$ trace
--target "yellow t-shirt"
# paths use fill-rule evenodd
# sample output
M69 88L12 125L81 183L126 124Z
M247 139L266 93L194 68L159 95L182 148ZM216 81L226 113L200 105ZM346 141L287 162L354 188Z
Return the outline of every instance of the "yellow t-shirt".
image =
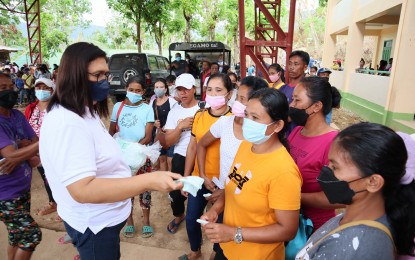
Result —
M206 109L205 111L200 110L196 112L193 123L192 128L191 135L196 138L197 143L209 130L212 125L221 117L210 114L210 109ZM220 169L220 140L218 139L207 147L205 163L205 173L208 178L219 177ZM196 157L194 169L192 176L199 176L199 170ZM224 116L233 115L229 110Z
M33 80L33 76L30 74L24 74L23 76L22 74L22 79L24 83L24 89L31 89L32 87Z
M301 189L302 181L301 175L294 161L288 152L284 147L267 154L256 154L251 151L252 144L246 141L243 141L238 151L233 163L232 169L226 180L225 195L224 224L235 227L255 227L260 227L278 223L274 209L283 210L298 210L300 206ZM268 244L253 243L244 241L239 245L232 241L220 244L227 259L269 259L276 260L285 258L285 251L284 242Z
M278 89L286 83L282 82L280 83L274 87L276 89ZM274 83L275 82L269 82L269 88L273 88L273 87Z

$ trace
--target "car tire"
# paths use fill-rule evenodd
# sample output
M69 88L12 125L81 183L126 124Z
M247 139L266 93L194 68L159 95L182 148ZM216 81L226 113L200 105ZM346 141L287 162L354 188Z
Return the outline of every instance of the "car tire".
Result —
M134 68L130 67L123 69L121 75L121 82L123 86L126 86L126 84L129 78L133 76L139 75L138 71Z

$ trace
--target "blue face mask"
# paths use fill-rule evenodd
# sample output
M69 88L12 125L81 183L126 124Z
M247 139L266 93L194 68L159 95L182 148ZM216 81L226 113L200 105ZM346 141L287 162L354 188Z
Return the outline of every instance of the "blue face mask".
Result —
M97 101L102 101L106 99L104 98L107 98L109 91L109 84L107 80L105 79L104 79L97 82L90 82L91 94L91 96L92 100Z
M128 91L126 95L126 96L130 101L130 102L134 104L137 103L142 100L142 95L140 94L138 94L131 92Z
M50 98L51 94L51 91L45 90L35 90L35 94L36 98L40 101L46 101Z
M265 124L259 123L247 118L244 118L242 127L243 135L244 139L254 144L261 144L267 141L271 136L274 132L271 134L267 136L265 134L267 127L276 122L273 122L269 124Z
M176 59L175 57L176 61L180 61L181 59L181 57L176 57Z

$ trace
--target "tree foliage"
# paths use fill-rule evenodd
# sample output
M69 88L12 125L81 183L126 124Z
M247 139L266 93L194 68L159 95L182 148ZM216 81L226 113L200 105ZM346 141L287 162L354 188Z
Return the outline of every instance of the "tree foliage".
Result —
M110 8L120 13L127 19L133 22L135 26L135 33L131 35L135 40L137 44L138 52L142 52L141 25L144 11L148 2L147 0L107 0L107 3Z
M68 44L70 35L74 29L74 24L82 28L85 28L91 23L83 18L83 14L90 12L90 2L87 0L55 0L53 1L41 0L40 4L41 8L40 17L42 45L42 56L47 59L53 56L62 50L62 46Z

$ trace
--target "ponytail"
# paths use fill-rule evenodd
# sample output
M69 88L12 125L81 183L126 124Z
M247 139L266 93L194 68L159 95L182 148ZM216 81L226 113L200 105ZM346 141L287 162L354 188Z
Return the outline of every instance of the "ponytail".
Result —
M415 234L415 181L412 181L409 185L401 184L396 184L396 187L384 189L383 195L385 200L385 208L386 214L394 232L394 241L398 254L415 256L415 240L414 242Z

